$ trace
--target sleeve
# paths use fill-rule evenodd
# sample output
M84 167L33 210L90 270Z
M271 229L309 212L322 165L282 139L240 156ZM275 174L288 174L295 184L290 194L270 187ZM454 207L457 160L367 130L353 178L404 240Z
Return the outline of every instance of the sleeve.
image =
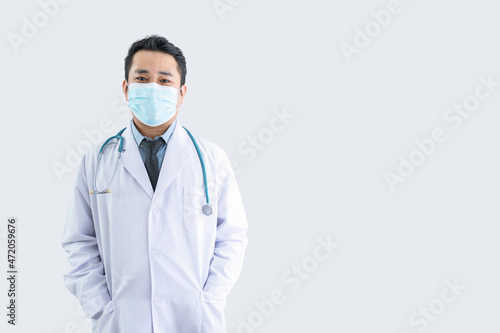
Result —
M61 245L67 253L71 268L69 272L64 275L64 282L67 288L79 301L86 315L91 318L99 314L103 307L111 300L97 242L90 204L90 198L87 180L85 162L86 159L85 154L80 165L67 217Z
M248 239L246 234L248 225L242 200L232 167L226 153L223 152L222 170L221 174L224 175L220 179L221 185L219 189L219 196L217 210L217 226L213 259L210 265L208 277L203 290L207 294L225 303L228 295L233 286L237 281L242 270L244 256L248 242Z

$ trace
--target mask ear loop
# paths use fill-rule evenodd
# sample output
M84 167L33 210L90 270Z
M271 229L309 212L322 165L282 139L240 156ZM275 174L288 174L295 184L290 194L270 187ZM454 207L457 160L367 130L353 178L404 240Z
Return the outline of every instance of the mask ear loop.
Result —
M182 84L179 90L179 94L180 92L181 96L183 96L182 91L181 93L182 89ZM180 107L176 109L176 112L178 112L182 104L179 106Z
M129 80L126 80L127 90L127 102L128 100L129 88L128 81Z

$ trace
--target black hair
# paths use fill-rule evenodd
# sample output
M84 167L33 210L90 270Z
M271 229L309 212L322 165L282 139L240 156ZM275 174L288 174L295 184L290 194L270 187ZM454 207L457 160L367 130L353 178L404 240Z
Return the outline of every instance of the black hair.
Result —
M185 85L185 81L187 72L186 65L186 60L181 50L169 41L164 37L156 35L150 35L140 40L135 41L130 47L127 55L125 59L125 67L124 65L125 73L125 78L128 82L129 73L135 53L141 50L157 51L169 54L175 58L177 64L177 68L181 78L181 86Z

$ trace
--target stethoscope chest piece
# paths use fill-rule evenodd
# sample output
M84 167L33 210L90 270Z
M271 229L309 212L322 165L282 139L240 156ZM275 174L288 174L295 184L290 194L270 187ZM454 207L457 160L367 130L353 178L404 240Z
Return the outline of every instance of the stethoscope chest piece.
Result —
M212 215L213 211L213 206L209 203L207 203L203 205L202 210L205 215L208 216Z

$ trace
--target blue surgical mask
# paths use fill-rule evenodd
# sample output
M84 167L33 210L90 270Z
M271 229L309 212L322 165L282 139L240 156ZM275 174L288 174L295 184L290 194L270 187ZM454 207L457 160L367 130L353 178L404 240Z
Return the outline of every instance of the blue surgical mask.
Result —
M176 88L169 86L161 86L154 82L149 83L133 83L129 85L128 96L128 105L135 116L143 123L149 126L154 127L161 125L171 119L176 114L177 96L178 91Z

